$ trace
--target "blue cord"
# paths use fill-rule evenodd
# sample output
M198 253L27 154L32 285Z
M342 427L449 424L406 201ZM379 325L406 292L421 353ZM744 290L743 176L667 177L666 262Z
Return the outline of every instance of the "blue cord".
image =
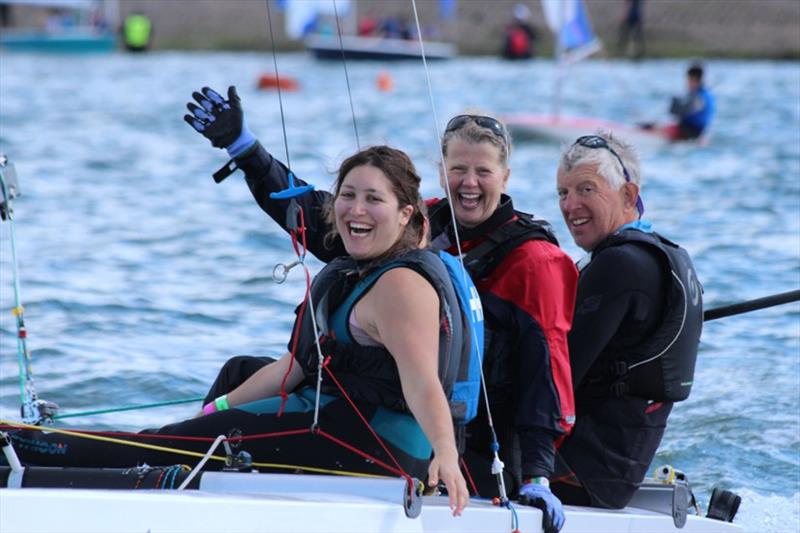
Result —
M510 501L506 501L505 506L511 511L512 515L512 531L518 530L519 524L518 517L515 509L513 505Z

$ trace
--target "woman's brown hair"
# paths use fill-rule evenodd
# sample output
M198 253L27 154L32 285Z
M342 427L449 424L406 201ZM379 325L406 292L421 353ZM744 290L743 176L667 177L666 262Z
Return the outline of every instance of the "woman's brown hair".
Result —
M421 180L411 159L402 151L383 145L379 145L366 148L347 158L340 166L334 187L333 195L324 207L324 217L332 229L325 238L327 244L337 236L333 203L338 196L345 177L350 171L359 166L370 166L381 170L391 184L392 191L398 200L399 209L409 205L414 208L408 223L398 241L380 258L376 258L377 262L400 253L418 248L426 235L426 211L419 189Z

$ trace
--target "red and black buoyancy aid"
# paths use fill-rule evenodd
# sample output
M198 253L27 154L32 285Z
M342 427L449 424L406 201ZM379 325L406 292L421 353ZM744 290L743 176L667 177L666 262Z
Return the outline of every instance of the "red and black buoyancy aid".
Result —
M480 302L475 291L472 306L477 306L481 321L477 323L467 313L470 309L470 302L462 302L454 284L458 280L435 251L414 249L367 273L360 272L356 261L348 257L339 257L330 262L314 279L311 292L317 326L323 337L321 343L323 356L331 356L328 367L352 399L380 405L398 411L409 411L404 399L396 363L386 348L378 346L362 346L354 343L348 334L336 336L331 333L347 327L347 319L353 307L383 272L390 268L401 267L410 268L425 277L436 290L440 301L439 377L449 402L454 424L463 425L476 415L480 383L480 362L475 356L481 352L473 349L473 334L478 334L479 344L483 342L482 315L479 311ZM318 358L311 316L306 311L298 334L299 338L295 357L307 377L316 380ZM338 387L323 378L323 391L339 395Z
M595 256L610 247L630 243L641 244L657 250L660 261L669 280L666 297L666 304L660 325L653 334L625 353L614 355L607 373L611 387L610 391L612 396L630 395L656 401L681 401L688 398L693 382L694 372L703 322L702 288L690 257L687 251L655 232L649 233L631 229L625 229L614 234L605 240L592 252Z
M559 245L551 226L546 220L536 219L533 215L520 211L514 210L515 219L501 224L486 234L484 240L464 254L463 261L473 280L478 280L489 274L513 250L527 240L545 240L557 246ZM449 212L449 202L444 199L429 207L429 217L433 235L443 232L451 223Z

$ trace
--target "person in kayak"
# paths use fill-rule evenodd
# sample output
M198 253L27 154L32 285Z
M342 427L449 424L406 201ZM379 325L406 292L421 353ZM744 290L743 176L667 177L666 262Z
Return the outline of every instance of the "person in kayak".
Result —
M456 236L461 237L461 249L480 296L485 319L486 337L483 368L493 427L489 426L486 408L482 403L477 418L467 426L464 459L479 494L484 497L499 496L498 481L492 473L493 447L499 445L501 459L508 467L503 480L510 496L524 495L522 501L543 508L547 533L559 530L564 521L562 506L546 485L554 467L556 442L570 431L574 418L573 396L567 343L577 283L577 270L572 260L559 247L547 223L515 209L511 198L505 192L511 172L509 165L511 142L507 129L493 117L474 115L457 115L448 122L442 140L441 184L448 185L453 194L452 206L456 221L453 225L449 200L428 200L432 248L457 253ZM226 149L233 159L214 176L219 182L238 168L244 171L247 185L259 206L285 229L288 201L270 199L269 194L288 187L289 168L269 154L246 126L240 99L234 86L228 89L227 100L207 86L193 95L196 101L216 100L214 110L189 102L185 121L211 141L213 146ZM329 228L320 210L330 194L314 190L297 199L306 214L306 235L308 250L325 263L346 252L340 239L325 240ZM242 364L241 368L265 363ZM294 177L295 183L306 183Z
M250 453L255 461L286 464L292 467L387 475L385 467L309 430L313 425L389 465L396 459L396 469L434 484L444 482L454 516L461 514L470 496L461 470L448 396L459 373L460 354L470 346L470 324L463 318L451 279L441 256L425 247L427 222L419 190L420 178L407 154L383 145L362 150L343 162L324 214L333 235L341 242L348 254L330 262L315 278L310 291L316 309L299 310L289 352L272 364L263 366L232 391L206 404L198 417L125 438L139 443L205 452L210 443L179 438L277 434L260 439L248 439L235 444ZM186 460L183 456L164 451L94 441L72 436L27 430L13 433L15 449L25 463L46 466L130 467L143 462L162 465ZM344 385L340 390L318 366L317 334L312 315L330 326L320 340L332 374ZM318 422L314 424L316 372L324 373ZM386 445L386 453L348 401L352 401ZM357 301L349 301L347 296L359 290Z
M580 271L574 319L569 341L576 406L576 421L572 433L560 443L551 488L565 503L622 509L630 500L649 468L663 435L673 403L687 398L691 387L703 318L702 290L688 253L652 230L652 224L641 217L645 209L640 194L640 163L632 147L606 131L578 139L563 151L557 173L557 190L561 212L575 243L589 254L577 263Z

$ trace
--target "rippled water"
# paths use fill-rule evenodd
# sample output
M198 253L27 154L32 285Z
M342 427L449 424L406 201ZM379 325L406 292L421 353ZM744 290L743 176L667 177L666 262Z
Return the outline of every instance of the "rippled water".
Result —
M15 161L24 194L15 202L18 257L36 383L41 396L62 405L62 413L203 395L222 362L233 354L281 354L304 283L297 269L282 286L270 279L274 264L293 260L288 238L256 207L239 176L215 186L209 175L227 159L180 120L192 90L237 84L250 125L268 148L286 159L278 93L257 91L255 84L260 74L273 72L270 54L161 53L138 56L56 57L0 54L0 149ZM671 146L643 151L644 199L658 230L684 245L695 257L708 308L800 288L800 65L787 62L746 62L708 61L708 79L718 98L718 114L709 146ZM800 307L797 303L706 323L692 398L676 406L656 461L684 469L703 504L715 483L739 492L744 499L738 520L753 532L799 531L800 525ZM317 62L300 54L277 56L281 75L296 78L302 90L282 95L291 167L320 187L329 188L334 167L357 147L343 65ZM424 175L427 195L438 195L436 131L425 71L420 63L393 66L349 63L347 67L360 145L387 142L408 151ZM683 92L683 61L610 62L597 60L576 65L564 89L562 107L566 113L629 121L663 118L668 96ZM512 64L479 57L429 65L439 130L449 115L466 110L548 112L553 66L548 60ZM519 143L512 157L511 191L518 207L551 219L566 250L576 259L580 256L558 215L554 187L558 145ZM14 323L8 222L0 225L0 417L16 417L19 402ZM135 429L188 416L197 406L181 406L70 419L68 426ZM393 77L393 92L376 91L376 76L384 69Z

